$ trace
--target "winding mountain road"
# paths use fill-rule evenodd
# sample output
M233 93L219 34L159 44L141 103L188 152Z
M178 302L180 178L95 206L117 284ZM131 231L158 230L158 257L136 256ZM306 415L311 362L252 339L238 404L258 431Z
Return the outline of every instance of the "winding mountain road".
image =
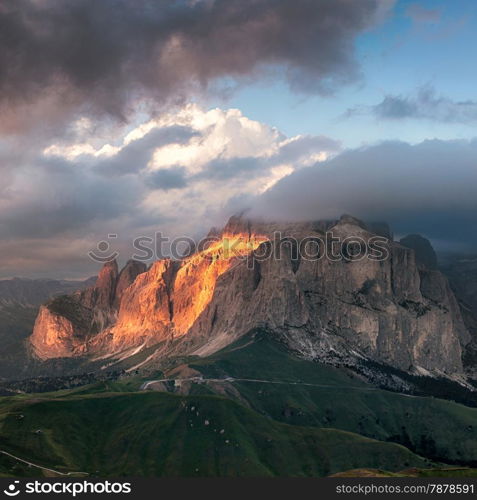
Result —
M344 387L340 387L335 385L317 384L295 381L280 381L256 379L238 378L229 377L225 378L212 378L193 377L189 378L173 379L169 378L146 381L142 384L139 390L148 390L151 385L157 383L180 382L178 383L186 382L205 383L209 382L218 383L232 383L236 382L257 383L287 385L296 385L336 389L351 389L369 391L374 391L378 388L370 387L354 387L350 386Z
M4 450L0 450L0 454L5 455L13 459L33 467L46 471L62 476L85 475L90 475L85 472L66 472L68 473L63 472L53 469L42 466L21 458L14 455Z

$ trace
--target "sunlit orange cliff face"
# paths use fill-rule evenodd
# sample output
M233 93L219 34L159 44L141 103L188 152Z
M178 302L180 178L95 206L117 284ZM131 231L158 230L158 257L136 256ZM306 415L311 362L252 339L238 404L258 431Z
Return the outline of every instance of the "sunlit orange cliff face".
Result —
M149 271L139 276L134 283L124 292L116 324L112 328L110 334L116 347L131 345L131 341L140 341L146 343L153 339L177 338L185 335L212 299L218 278L232 267L237 260L252 252L264 241L265 237L242 234L224 234L220 240L210 245L205 249L181 261L165 260L156 262Z
M218 278L227 271L238 261L253 252L267 237L244 232L239 228L229 227L218 237L210 241L203 249L181 260L164 259L156 262L147 270L141 264L131 261L119 275L116 263L109 263L103 268L94 287L86 292L67 298L56 299L41 308L30 342L34 355L43 360L51 358L80 356L90 351L98 354L116 352L186 335L197 319L211 301Z

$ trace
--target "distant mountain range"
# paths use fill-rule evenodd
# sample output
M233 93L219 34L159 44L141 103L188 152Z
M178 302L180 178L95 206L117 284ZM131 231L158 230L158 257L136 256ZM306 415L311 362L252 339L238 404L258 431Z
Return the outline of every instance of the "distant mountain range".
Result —
M15 278L7 280L0 280L0 307L5 307L13 305L18 305L26 307L35 307L40 305L55 296L65 294L72 293L80 289L87 288L94 285L96 281L97 277L92 277L86 280L78 281L43 279L33 279Z

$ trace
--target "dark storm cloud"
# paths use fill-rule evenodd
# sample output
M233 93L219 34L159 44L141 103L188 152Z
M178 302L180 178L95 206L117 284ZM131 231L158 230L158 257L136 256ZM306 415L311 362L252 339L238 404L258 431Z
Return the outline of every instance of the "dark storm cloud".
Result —
M279 182L256 201L253 212L273 218L296 219L334 219L345 212L367 220L384 220L390 223L397 233L419 232L441 243L447 241L457 245L475 246L477 242L477 141L443 141L433 140L413 146L404 143L390 142L365 149L348 151L331 160L296 172Z
M438 122L470 124L477 122L477 101L472 100L460 101L456 101L449 98L437 95L435 89L431 86L426 86L419 89L415 95L406 96L400 95L387 95L379 104L372 106L362 106L348 110L347 117L358 115L371 114L380 119L390 120L413 119L424 119Z
M240 77L266 67L283 68L292 85L311 92L330 92L334 85L352 80L359 73L353 52L354 38L363 30L370 26L393 4L393 0L174 0L164 1L142 0L2 0L0 7L0 105L6 119L2 120L3 130L19 125L16 109L29 110L31 120L48 114L56 120L62 108L67 109L88 105L90 111L123 116L132 97L148 97L159 103L180 99L192 87L205 88L212 80L225 76ZM32 102L40 105L40 111L31 108Z

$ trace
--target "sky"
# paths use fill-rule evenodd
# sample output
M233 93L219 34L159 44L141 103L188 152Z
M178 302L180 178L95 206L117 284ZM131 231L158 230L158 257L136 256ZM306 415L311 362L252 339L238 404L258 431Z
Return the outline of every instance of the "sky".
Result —
M95 273L99 265L87 255L117 252L122 263L133 255L132 240L160 232L169 237L201 237L213 226L223 226L229 216L248 208L255 216L295 220L333 218L347 212L366 220L387 220L397 236L417 232L429 237L438 250L474 251L477 243L476 211L477 207L477 66L472 62L477 41L477 3L472 0L178 0L160 2L149 0L3 0L0 6L0 279L14 276L80 279Z

